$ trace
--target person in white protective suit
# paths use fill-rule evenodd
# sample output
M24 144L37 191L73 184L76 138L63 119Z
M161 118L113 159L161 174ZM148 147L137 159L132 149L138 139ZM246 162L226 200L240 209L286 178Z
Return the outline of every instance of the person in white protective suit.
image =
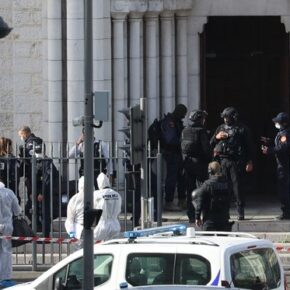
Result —
M65 222L65 228L68 234L71 238L75 238L79 240L81 239L82 234L83 230L84 208L84 178L82 175L79 179L78 186L78 193L75 194L69 201L67 208L67 218ZM81 247L82 243L80 242L75 244L75 250Z
M94 230L94 237L96 241L104 240L102 241L120 237L119 236L120 232L120 224L118 218L121 211L121 205L122 201L119 193L110 188L110 183L108 177L104 173L100 173L97 178L98 187L99 189L94 192L94 209L102 209L102 214L98 224Z
M0 236L11 236L13 231L13 227L12 218L13 216L17 216L21 214L21 209L18 203L17 197L12 190L5 187L4 183L0 181ZM12 274L12 249L11 240L0 239L0 289L12 286L16 284L15 282L11 280Z

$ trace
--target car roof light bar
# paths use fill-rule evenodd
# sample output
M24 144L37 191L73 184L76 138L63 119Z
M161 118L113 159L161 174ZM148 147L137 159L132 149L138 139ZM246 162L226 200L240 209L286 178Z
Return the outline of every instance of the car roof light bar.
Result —
M134 239L138 237L144 237L158 234L162 233L171 232L175 235L179 235L185 233L186 231L187 226L183 224L177 224L175 225L163 226L154 228L142 229L144 230L128 231L124 232L124 237L127 238Z

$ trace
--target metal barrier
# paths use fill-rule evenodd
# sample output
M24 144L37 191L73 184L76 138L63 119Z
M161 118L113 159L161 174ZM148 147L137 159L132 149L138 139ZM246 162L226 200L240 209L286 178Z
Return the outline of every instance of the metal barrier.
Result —
M64 227L67 204L70 198L78 191L77 186L79 175L79 169L84 158L77 156L70 158L68 154L69 150L73 144L46 144L47 155L40 156L32 152L31 156L16 157L10 156L0 157L0 171L6 171L6 186L14 190L19 199L23 212L31 223L33 230L37 233L38 239L17 248L13 248L13 268L27 268L34 271L47 268L51 266L72 252L71 243L55 242L68 237ZM120 218L122 230L132 229L136 226L141 212L140 166L131 166L122 151L118 149L118 142L114 151L109 150L109 155L105 157L101 154L94 158L101 165L99 170L103 170L101 161L105 160L109 170L112 188L120 193L122 197L122 211ZM151 209L148 220L152 223L155 218L159 226L161 225L162 209L162 157L160 153L151 154L150 149L147 155L148 169L148 180L144 181L148 184L148 203ZM16 147L16 156L20 150ZM42 240L46 237L51 240ZM113 148L110 143L109 148Z

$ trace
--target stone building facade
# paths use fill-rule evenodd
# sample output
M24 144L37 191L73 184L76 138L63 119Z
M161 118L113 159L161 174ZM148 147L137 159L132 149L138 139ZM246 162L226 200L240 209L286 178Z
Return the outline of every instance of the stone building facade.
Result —
M110 92L110 121L105 123L103 127L95 132L96 136L106 140L115 141L124 138L118 130L124 123L123 117L118 110L138 103L141 96L147 99L147 112L148 122L173 109L176 103L184 103L190 110L201 107L211 110L215 103L214 94L209 94L205 65L207 61L216 56L215 52L204 50L205 43L210 43L212 39L205 36L205 28L212 18L231 17L234 23L236 18L249 17L274 17L283 27L286 39L290 28L290 2L286 0L147 0L93 0L93 61L94 71L93 82L94 90L106 90ZM74 0L1 0L0 14L13 29L9 36L0 41L0 62L1 66L0 97L1 102L0 113L1 126L0 133L17 141L17 129L24 124L29 125L37 135L41 136L48 142L74 142L81 130L72 126L72 119L83 114L84 80L84 1ZM287 87L289 77L287 59L282 69L285 80L282 86L285 97L277 108L288 106ZM228 102L217 98L216 102L221 104L216 108L216 112ZM239 98L234 104L241 104ZM212 24L207 31L214 29Z

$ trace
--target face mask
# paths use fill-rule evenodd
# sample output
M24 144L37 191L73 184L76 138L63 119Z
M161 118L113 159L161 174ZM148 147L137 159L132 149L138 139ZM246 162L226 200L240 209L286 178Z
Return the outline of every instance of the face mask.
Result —
M21 141L25 141L24 137L22 136L20 137Z
M279 123L275 123L275 127L278 129L281 129L281 125Z

